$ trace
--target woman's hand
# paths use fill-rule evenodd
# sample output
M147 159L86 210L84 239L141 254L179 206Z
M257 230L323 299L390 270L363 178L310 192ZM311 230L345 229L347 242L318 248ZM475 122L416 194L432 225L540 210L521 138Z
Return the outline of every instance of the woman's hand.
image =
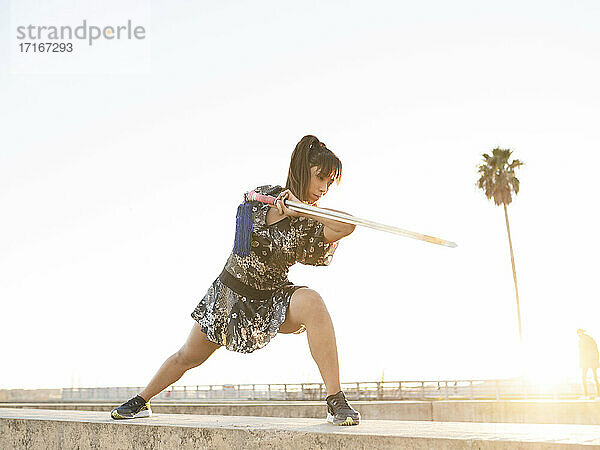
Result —
M278 195L276 200L275 205L269 205L278 209L280 215L291 217L300 217L301 213L294 211L290 209L284 204L284 200L289 200L297 202L300 202L300 200L296 198L293 194L289 189L285 189Z

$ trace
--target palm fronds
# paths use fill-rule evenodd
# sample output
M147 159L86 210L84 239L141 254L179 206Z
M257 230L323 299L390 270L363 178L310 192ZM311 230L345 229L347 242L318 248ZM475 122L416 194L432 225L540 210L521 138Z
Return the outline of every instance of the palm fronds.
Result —
M488 154L483 154L483 164L478 166L478 171L481 175L477 183L477 187L483 190L488 199L493 199L495 204L499 205L503 204L507 205L512 202L512 193L518 194L520 185L519 179L515 176L515 169L525 164L517 159L509 161L512 151L508 149L494 148L491 156Z

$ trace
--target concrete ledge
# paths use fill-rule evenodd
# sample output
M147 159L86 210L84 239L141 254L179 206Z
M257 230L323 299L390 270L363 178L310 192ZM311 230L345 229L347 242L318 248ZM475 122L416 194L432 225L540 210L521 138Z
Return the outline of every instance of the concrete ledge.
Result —
M326 402L299 401L291 402L259 402L239 403L235 402L215 403L191 403L157 402L151 401L152 412L174 414L258 416L265 417L300 418L326 418ZM420 420L427 421L432 419L432 409L431 402L389 402L351 401L350 403L360 412L362 417L366 419L401 420ZM113 403L92 403L70 404L59 403L19 404L0 404L0 407L18 407L42 409L90 411L109 411L123 402Z
M463 401L451 400L431 402L397 401L350 401L365 419L436 421L444 422L543 423L600 425L600 401L574 400L552 401L548 400L524 401L519 400L505 401ZM168 402L152 401L151 405L154 412L172 414L226 415L298 418L322 418L326 416L326 408L324 402L301 401L285 402L280 401L262 402L208 402L204 403L182 402ZM91 411L109 411L122 402L108 403L90 402L86 403L0 403L0 407Z
M54 449L63 448L159 449L191 449L202 448L247 449L279 448L316 449L326 448L387 449L403 448L418 449L454 449L463 448L496 449L600 448L600 425L501 424L416 421L412 422L368 420L355 427L338 427L325 423L323 419L293 419L229 416L203 416L158 414L150 418L125 421L114 421L104 412L58 411L0 408L0 448Z

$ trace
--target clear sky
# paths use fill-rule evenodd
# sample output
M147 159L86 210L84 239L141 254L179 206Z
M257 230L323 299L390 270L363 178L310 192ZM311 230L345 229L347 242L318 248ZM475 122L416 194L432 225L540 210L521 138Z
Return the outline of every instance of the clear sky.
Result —
M320 205L457 242L457 249L446 248L362 228L341 242L330 267L293 266L289 279L316 289L325 299L337 332L342 381L498 377L519 375L516 309L504 215L474 187L481 155L499 145L527 164L518 172L522 190L509 208L528 365L537 375L577 375L576 329L580 327L600 338L598 278L598 177L600 133L600 4L595 1L370 1L257 1L147 2L136 17L147 25L148 41L137 43L151 58L139 73L120 73L107 42L99 42L96 61L106 70L79 74L73 64L63 73L36 73L35 59L28 74L14 69L15 24L7 0L0 1L0 214L1 388L145 385L165 359L181 347L194 323L189 315L222 268L233 245L236 208L243 192L263 184L284 184L293 147L304 134L315 134L343 160L342 184L333 187ZM185 374L178 384L321 381L304 335L278 335L267 347L247 356L220 349L206 364ZM44 2L55 19L100 21L93 7L82 14L73 1ZM19 0L19 22L40 21L38 2ZM110 20L127 21L115 6Z

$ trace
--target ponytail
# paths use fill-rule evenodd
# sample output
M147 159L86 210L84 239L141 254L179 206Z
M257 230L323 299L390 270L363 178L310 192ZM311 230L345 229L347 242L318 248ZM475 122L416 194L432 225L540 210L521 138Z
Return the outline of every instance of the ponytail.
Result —
M327 176L332 176L337 183L340 181L342 169L341 162L318 138L312 135L306 135L297 144L292 154L286 185L299 200L306 201L306 192L310 182L311 167L318 166L320 170L320 174Z

